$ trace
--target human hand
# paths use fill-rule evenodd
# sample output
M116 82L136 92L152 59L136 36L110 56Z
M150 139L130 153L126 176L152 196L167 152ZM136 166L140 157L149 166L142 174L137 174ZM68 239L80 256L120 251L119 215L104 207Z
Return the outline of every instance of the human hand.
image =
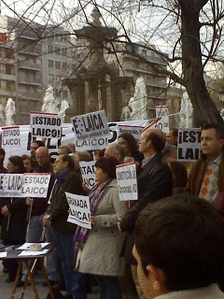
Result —
M25 202L26 202L27 205L30 206L33 204L34 199L32 198L27 197Z
M90 219L91 223L94 225L98 224L97 223L97 216L91 216Z
M1 211L2 215L5 215L3 216L7 217L11 214L10 213L7 206L6 205L2 207Z
M47 214L43 217L42 221L44 226L46 227L50 227L51 225L50 215L48 214Z

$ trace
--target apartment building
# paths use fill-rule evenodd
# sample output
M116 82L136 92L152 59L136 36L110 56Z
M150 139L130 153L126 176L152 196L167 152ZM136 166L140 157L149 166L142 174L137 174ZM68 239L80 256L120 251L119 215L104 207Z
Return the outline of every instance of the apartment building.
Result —
M52 25L47 27L37 23L4 16L0 16L0 37L2 36L2 40L0 39L0 103L4 108L8 98L12 98L16 104L16 115L13 116L16 124L28 124L30 120L30 111L41 111L42 101L46 89L49 85L53 85L54 95L59 106L63 99L70 101L70 97L68 88L61 85L61 78L71 72L72 48L69 40L69 36L66 31L60 28L54 29Z

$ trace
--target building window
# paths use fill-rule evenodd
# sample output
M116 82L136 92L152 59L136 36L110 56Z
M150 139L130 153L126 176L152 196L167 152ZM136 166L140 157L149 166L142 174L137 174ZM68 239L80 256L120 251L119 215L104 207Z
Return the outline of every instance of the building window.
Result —
M48 53L52 53L53 51L53 46L52 45L48 45Z
M56 54L60 54L60 47L55 47L55 52Z
M49 74L49 78L48 76L49 80L49 82L53 82L54 80L54 75Z
M62 65L62 69L65 70L66 70L68 66L67 63L63 62Z
M67 56L67 48L63 48L62 50L62 54L63 56Z
M8 91L12 92L14 89L14 82L6 81L6 91Z
M14 57L14 54L12 49L9 49L5 48L5 58L6 58L10 59Z
M54 64L53 60L48 60L48 66L49 68L53 68Z
M58 61L55 61L55 67L56 69L60 69L61 65L62 64Z
M12 75L12 69L11 65L7 65L6 63L5 69L5 73L8 75Z

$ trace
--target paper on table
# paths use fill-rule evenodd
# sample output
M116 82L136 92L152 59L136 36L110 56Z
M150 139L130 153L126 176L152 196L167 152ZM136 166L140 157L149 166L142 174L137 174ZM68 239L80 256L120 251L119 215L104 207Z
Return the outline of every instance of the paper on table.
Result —
M45 254L48 250L49 249L43 249L45 250L37 251L29 251L25 250L21 252L18 256L33 256Z
M21 250L29 250L30 249L30 245L32 244L36 244L34 243L24 243L24 244L16 249ZM42 248L42 249L46 247L46 246L50 244L51 243L40 243Z
M0 252L0 258L6 257L7 256L7 252Z

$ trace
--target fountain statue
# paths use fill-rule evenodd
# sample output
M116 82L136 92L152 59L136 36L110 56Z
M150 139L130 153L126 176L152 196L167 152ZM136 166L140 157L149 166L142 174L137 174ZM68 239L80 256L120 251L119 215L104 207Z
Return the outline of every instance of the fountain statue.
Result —
M55 99L54 94L53 87L50 85L49 85L46 90L45 94L43 98L43 104L41 108L42 113L43 112L50 113L59 113L58 104L57 100Z
M62 117L62 121L64 122L64 118L66 114L66 109L69 108L69 104L66 100L62 100L61 103L60 110L58 114Z
M16 110L15 106L15 102L11 99L13 98L8 98L6 105L5 112L5 125L8 126L14 125L13 115L15 114Z
M1 102L0 104L0 126L4 126L5 124L4 114L5 110L4 112L4 108Z
M183 96L181 102L181 108L179 114L179 128L192 128L193 126L193 107L188 95L189 94L185 91L183 94Z
M148 109L147 108L149 104L147 98L147 94L145 81L143 77L139 77L136 81L134 95L134 97L130 98L128 105L123 108L122 113L125 108L126 108L126 112L128 108L130 112L129 120L144 120L148 118L147 111L148 113Z

